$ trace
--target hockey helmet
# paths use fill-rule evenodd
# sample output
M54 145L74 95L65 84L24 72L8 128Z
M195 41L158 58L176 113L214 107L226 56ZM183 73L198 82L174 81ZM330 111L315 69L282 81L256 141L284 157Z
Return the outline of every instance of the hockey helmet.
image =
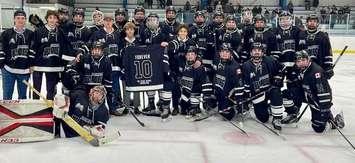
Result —
M134 14L138 13L136 12L141 12L145 13L145 11L144 7L140 6L137 6L134 11Z
M123 15L125 18L126 14L126 10L123 8L117 8L119 9L115 10L115 16L119 15Z
M74 17L76 15L81 15L83 18L85 16L85 12L83 8L75 8L73 11L72 16Z
M166 7L165 11L166 13L170 11L174 11L172 12L176 13L176 10L174 6L170 6Z

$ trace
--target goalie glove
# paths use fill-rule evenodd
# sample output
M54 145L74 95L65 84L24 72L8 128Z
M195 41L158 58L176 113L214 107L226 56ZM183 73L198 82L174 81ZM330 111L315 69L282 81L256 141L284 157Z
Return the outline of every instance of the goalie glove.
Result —
M61 94L60 96L59 94L55 96L54 100L53 111L53 115L56 117L61 119L64 118L68 111L69 104L69 100L68 99L66 96Z

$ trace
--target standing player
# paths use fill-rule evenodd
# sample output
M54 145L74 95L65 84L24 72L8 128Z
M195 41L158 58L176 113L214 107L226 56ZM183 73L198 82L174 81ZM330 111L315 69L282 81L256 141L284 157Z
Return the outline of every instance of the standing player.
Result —
M306 26L307 26L306 34L305 39L306 37L306 44L308 53L313 61L323 68L325 72L324 71L325 78L329 79L334 75L333 66L333 57L331 45L330 43L328 34L324 32L318 30L319 22L318 16L314 14L310 14L307 18L307 22Z
M302 104L302 98L300 93L302 89L301 84L297 79L296 71L298 71L294 65L295 55L296 52L305 48L305 44L304 33L297 27L292 25L292 16L288 11L283 11L279 17L279 25L277 29L275 29L275 33L278 45L279 51L274 57L282 64L286 67L285 73L287 85L286 83L287 89L282 91L283 97L283 103L287 113L287 117L282 120L282 123L290 123L294 122L297 118L298 113L300 108Z
M177 34L177 28L178 28L180 24L176 19L176 8L175 10L174 6L168 6L165 11L166 15L166 19L162 22L160 26L161 26L162 32L164 32L168 37L168 41L170 41L174 39L174 38Z
M6 30L1 34L0 39L0 65L2 74L3 98L5 100L11 100L13 94L15 82L17 83L18 99L26 99L26 94L27 86L21 81L24 80L28 81L30 74L30 67L32 66L34 57L34 51L30 49L30 47L33 37L33 32L30 30L25 28L26 20L26 13L22 10L18 10L14 12L14 27Z

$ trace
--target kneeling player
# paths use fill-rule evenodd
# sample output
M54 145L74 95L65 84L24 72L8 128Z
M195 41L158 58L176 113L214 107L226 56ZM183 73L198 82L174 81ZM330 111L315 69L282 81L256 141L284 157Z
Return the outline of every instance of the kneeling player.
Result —
M69 109L68 114L70 116L80 125L89 130L92 135L99 137L104 137L104 128L103 124L106 124L109 119L109 113L108 109L105 104L105 98L107 93L104 86L96 86L91 88L89 94L84 90L75 90L71 92ZM70 127L67 124L63 123L63 129L66 137L74 137L79 135ZM54 114L56 117L63 118L65 113L65 111L59 107L54 110ZM55 107L63 105L64 101L60 101L60 99L56 95L55 103Z
M283 66L280 64L273 58L269 56L264 56L263 45L257 42L252 44L251 59L244 63L243 68L245 92L247 97L253 99L252 101L254 108L255 115L258 120L264 123L268 121L269 117L269 107L271 107L272 116L273 116L272 124L276 130L281 130L281 121L283 110L281 92L280 88L283 86L283 79L282 74ZM268 104L268 100L270 100L270 105Z
M339 114L333 119L332 113L330 109L332 105L332 92L326 76L324 70L317 64L311 61L309 56L306 51L300 51L296 53L296 64L300 71L299 77L301 80L305 96L305 100L311 108L312 123L312 127L315 132L320 133L324 131L326 127L327 121L333 121L338 127L343 128L344 124L343 117Z
M240 102L243 96L244 88L242 78L241 68L237 62L233 58L230 47L226 44L221 47L219 54L219 59L214 66L215 73L214 82L213 80L214 86L215 94L217 98L218 105L218 109L222 116L229 120L231 120L235 116L235 112L232 101L228 98L232 98L238 102Z
M205 69L202 65L198 66L194 66L195 62L196 62L198 57L197 54L197 48L194 46L190 46L185 56L187 62L183 65L181 65L182 75L181 82L180 80L181 90L181 94L180 105L182 112L186 112L187 113L187 117L194 117L196 114L201 112L199 107L200 103L200 99L202 91L211 90L209 91L213 90L205 87L212 84L208 83L207 82L207 77ZM205 93L204 91L204 97L206 94L210 94L213 92Z

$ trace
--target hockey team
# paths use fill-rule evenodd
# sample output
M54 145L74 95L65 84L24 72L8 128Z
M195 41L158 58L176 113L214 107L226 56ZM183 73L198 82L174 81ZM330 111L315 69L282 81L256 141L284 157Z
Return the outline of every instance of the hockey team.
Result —
M26 99L27 86L21 80L29 81L31 75L35 90L41 90L43 73L46 78L46 99L54 100L58 83L63 82L63 93L70 104L68 113L81 125L99 125L108 121L109 115L122 116L128 113L127 106L133 107L136 114L161 116L163 119L180 114L190 118L215 110L227 120L231 120L238 115L247 113L253 108L257 120L263 123L269 122L270 116L274 130L281 130L283 125L297 122L302 103L306 103L311 110L312 129L316 132L323 132L330 120L337 122L332 127L344 127L341 115L332 113L332 92L328 81L334 75L331 45L327 33L318 30L319 21L317 15L309 15L306 22L307 30L303 31L293 25L292 15L285 11L280 14L278 28L272 29L267 26L265 18L261 15L257 15L253 18L250 13L243 13L243 22L238 22L236 17L219 12L215 12L210 23L203 11L197 11L194 16L194 23L187 25L176 21L176 9L170 5L166 10L166 18L162 21L156 13L145 13L145 9L141 7L135 8L132 20L128 20L126 10L119 8L112 14L104 14L97 9L92 14L93 25L84 26L85 9L79 8L74 9L70 21L68 10L64 9L47 11L44 25L37 25L34 32L26 28L27 14L21 10L14 12L14 27L4 31L0 38L0 63L2 75L3 100L11 100L15 83L17 83L18 99ZM127 92L127 69L131 67L123 61L128 49L141 45L158 45L165 49L162 55L169 70L164 73L164 89L142 92L148 96L148 107L139 109L141 104L139 92ZM63 123L65 134L69 137L77 135ZM39 99L39 95L33 94L33 99ZM159 93L159 99L155 99L155 93ZM57 118L56 123L62 123ZM56 129L56 135L61 130Z

